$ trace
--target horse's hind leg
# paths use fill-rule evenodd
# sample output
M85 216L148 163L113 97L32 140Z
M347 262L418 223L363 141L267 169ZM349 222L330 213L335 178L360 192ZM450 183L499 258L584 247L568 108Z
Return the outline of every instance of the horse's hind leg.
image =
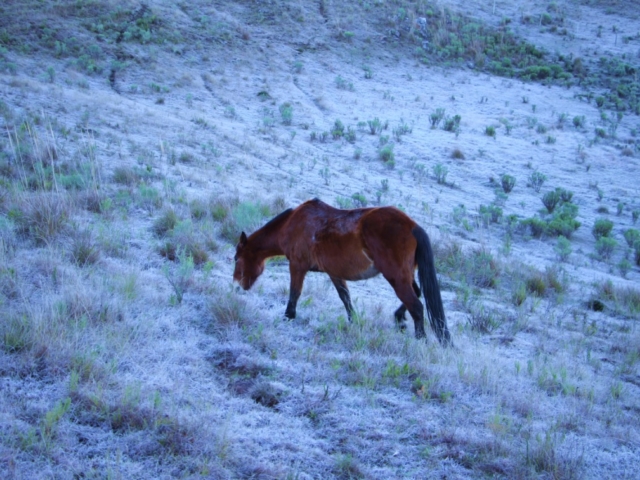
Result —
M347 312L348 317L349 321L351 321L354 310L353 306L351 302L349 290L346 281L342 279L336 277L330 276L331 280L337 291L339 296L343 303Z
M415 331L415 335L418 339L427 337L424 327L424 308L415 291L416 284L414 280L412 285L403 283L392 283L396 294L403 304L396 312L400 311L404 307L405 311L408 310L414 321Z
M408 308L402 303L399 308L395 311L394 316L398 329L402 331L406 330L406 318L405 314ZM414 280L412 284L412 287L418 298L420 297L421 293L420 289L418 285Z

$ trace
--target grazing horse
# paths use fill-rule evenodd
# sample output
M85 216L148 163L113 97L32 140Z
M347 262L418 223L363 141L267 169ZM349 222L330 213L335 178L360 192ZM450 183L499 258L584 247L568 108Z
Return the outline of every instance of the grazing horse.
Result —
M332 207L315 198L292 209L287 209L249 236L242 232L236 248L234 278L245 291L249 289L264 270L266 258L284 254L289 261L290 275L290 295L285 314L288 319L294 319L306 272L312 271L327 272L351 319L354 310L346 282L367 279L381 273L391 285L402 304L394 313L396 323L401 329L405 329L405 314L408 310L414 321L416 339L425 337L423 306L419 298L421 291L413 276L417 267L419 281L426 300L427 311L431 327L442 344L449 345L452 340L447 326L430 243L426 231L407 215L395 207L380 207L343 210Z

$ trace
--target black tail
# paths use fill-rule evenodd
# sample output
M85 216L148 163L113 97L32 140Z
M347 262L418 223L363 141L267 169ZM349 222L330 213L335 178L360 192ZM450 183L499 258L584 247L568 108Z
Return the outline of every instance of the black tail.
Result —
M428 235L422 227L416 226L412 232L417 241L417 246L415 256L415 260L418 267L418 275L420 284L425 300L427 313L431 327L437 336L442 345L452 345L451 337L446 322L439 285L435 269L433 253Z

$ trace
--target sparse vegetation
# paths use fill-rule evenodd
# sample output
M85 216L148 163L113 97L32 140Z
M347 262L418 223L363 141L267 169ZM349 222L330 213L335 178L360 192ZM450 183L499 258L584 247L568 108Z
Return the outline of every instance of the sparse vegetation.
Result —
M4 2L0 8L0 365L1 373L0 476L12 478L118 477L179 478L585 478L623 477L640 469L630 446L637 444L640 421L633 408L638 404L640 240L634 162L640 152L637 42L631 10L595 2L579 2L573 12L557 2L523 8L474 4L421 2L336 2L302 0L295 2L134 2L88 0L71 2ZM394 206L412 217L430 236L446 316L456 349L442 349L427 323L427 340L415 341L410 312L393 314L401 303L382 275L350 287L355 311L351 321L326 274L307 273L294 322L281 319L290 291L288 258L269 257L263 274L248 292L230 283L240 231L249 235L275 215L314 196L342 208ZM599 24L574 35L575 16L587 7ZM593 54L593 38L599 36L603 56ZM373 258L377 246L365 245L362 252ZM520 85L520 80L563 89ZM591 231L572 236L587 221Z

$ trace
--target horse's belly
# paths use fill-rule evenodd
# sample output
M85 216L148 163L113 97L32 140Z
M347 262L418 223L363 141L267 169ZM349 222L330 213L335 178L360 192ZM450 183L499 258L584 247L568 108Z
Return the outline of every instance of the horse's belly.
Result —
M350 280L354 281L361 280L365 280L373 277L379 274L379 271L372 263L367 269L362 271L353 278L345 278L345 280Z
M321 265L321 270L332 276L346 280L352 281L363 280L373 277L379 273L373 262L365 252L352 249L348 249L341 254L339 258L335 257L330 261L325 257L323 262L319 262Z

